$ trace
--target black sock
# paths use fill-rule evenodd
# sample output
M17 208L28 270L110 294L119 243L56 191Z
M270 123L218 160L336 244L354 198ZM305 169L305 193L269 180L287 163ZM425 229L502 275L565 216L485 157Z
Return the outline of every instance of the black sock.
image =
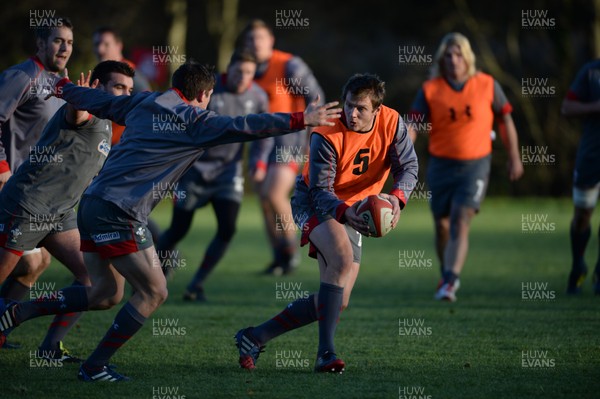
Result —
M14 301L22 301L25 296L29 291L30 287L25 285L21 283L16 279L9 276L5 281L0 290L0 298L8 299Z
M14 310L14 314L18 324L27 320L38 317L53 314L61 314L84 311L88 309L88 300L86 287L82 286L69 286L57 292L57 297L52 299L39 300L26 302L17 304Z
M318 307L317 312L319 324L319 341L318 356L322 356L327 351L335 353L334 340L335 330L340 314L343 297L343 287L321 282L318 294Z
M306 325L311 323L317 320L316 309L314 303L314 293L305 298L298 299L286 306L284 310L271 319L256 327L252 331L252 335L263 345L270 340L282 334Z
M444 273L443 278L445 283L452 284L454 284L456 280L457 280L459 276L452 271L450 270L445 270Z
M84 312L78 312L76 313L70 313L60 314L55 316L40 347L41 349L52 350L59 349L60 341L62 341L66 335L82 316ZM83 286L78 282L76 281L72 284L75 286Z
M194 291L202 288L203 284L207 277L212 271L223 256L230 242L221 240L219 237L215 237L211 242L206 252L203 260L192 281L188 287L188 291Z
M106 365L115 352L133 336L143 325L146 319L128 301L117 314L112 325L89 358L85 361L85 365L90 368L98 368Z
M589 228L581 232L577 232L571 224L570 233L571 242L572 260L572 269L577 271L581 271L585 264L584 260L584 256L585 250L591 234L591 229Z

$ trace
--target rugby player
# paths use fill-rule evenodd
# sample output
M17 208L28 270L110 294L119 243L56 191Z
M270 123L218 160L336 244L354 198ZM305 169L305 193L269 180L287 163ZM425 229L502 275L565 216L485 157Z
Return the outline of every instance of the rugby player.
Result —
M207 149L188 172L180 179L177 188L174 192L174 208L170 227L162 234L156 245L157 252L163 262L163 271L171 270L177 264L172 251L175 246L187 233L191 226L195 210L211 203L217 220L217 231L210 243L198 270L188 286L183 298L189 301L205 301L204 282L208 276L223 256L235 232L237 219L243 195L244 183L242 167L243 143L233 143ZM266 94L253 80L256 67L256 58L250 52L234 52L225 73L218 76L208 109L222 115L234 116L268 112L268 99Z
M35 33L37 50L35 55L22 63L12 66L0 74L0 190L11 175L29 155L30 148L37 142L46 124L65 102L56 98L45 101L44 99L49 92L57 74L65 69L73 50L73 25L68 18L56 17L56 24L36 28ZM31 287L51 262L50 254L43 248L34 248L25 252L14 271L4 282L0 290L0 297L15 300L23 299ZM72 316L68 321L60 315L53 323L74 323L77 318ZM20 346L5 342L3 348L17 348Z
M260 197L267 234L273 250L273 262L265 269L266 274L282 275L292 272L299 262L299 256L295 229L286 227L292 219L289 196L294 186L294 179L307 153L306 147L307 143L306 132L302 131L291 135L281 136L252 144L260 147L255 151L264 153L255 157L256 161L250 166L257 191ZM270 112L294 112L301 111L318 97L324 98L323 92L311 70L301 58L289 53L274 49L275 38L270 27L263 20L252 20L240 34L237 46L252 51L258 62L255 78L255 82L268 93Z
M65 104L56 113L46 126L39 141L32 147L30 155L10 178L0 193L0 281L4 280L16 265L24 251L43 246L73 273L76 286L91 286L80 249L75 209L84 190L103 165L110 149L110 121L99 119L84 111L76 111L71 105ZM126 64L114 61L107 61L97 65L90 77L96 82L98 89L114 95L130 95L132 88L134 71ZM61 341L73 325L70 319L78 319L79 314L66 313L52 323L44 341L40 347L40 353L64 361L81 361L70 355L62 345ZM90 74L86 77L82 76L78 83L85 86L89 85ZM48 300L57 299L58 293L48 293Z
M83 195L78 210L78 225L85 264L94 283L93 287L73 286L61 290L59 301L39 301L20 303L0 304L0 341L17 326L26 320L43 315L112 308L122 300L125 280L133 286L134 293L117 314L113 323L94 351L80 367L78 378L84 381L123 381L129 378L116 372L108 363L113 354L141 328L145 321L167 298L166 280L146 224L149 213L204 151L208 147L298 131L308 126L333 125L332 119L339 118L341 111L334 102L319 106L316 102L310 104L303 113L252 114L238 117L221 116L206 110L215 84L213 69L194 62L189 62L177 68L172 79L173 87L165 92L145 92L132 96L115 96L93 89L78 87L63 78L58 82L54 91L78 109L85 110L101 118L110 119L126 126L121 142L113 148L103 168Z
M95 30L92 37L93 49L98 62L110 60L127 63L130 67L136 71L134 78L134 89L133 94L151 90L150 84L145 76L137 71L135 63L125 58L123 54L123 42L120 34L114 29L107 27L100 27ZM117 145L124 130L124 126L113 123L112 129L113 133L112 138L112 146Z
M600 172L598 158L600 154L600 139L598 135L600 128L600 102L600 60L595 60L584 65L578 73L573 82L562 105L562 114L568 117L583 117L583 134L577 150L573 187L574 214L570 226L570 235L572 259L571 271L568 279L567 294L579 294L588 271L584 258L586 248L591 235L591 219L593 211L597 203L600 190ZM593 290L596 295L600 295L600 252L599 252L593 276Z
M391 170L394 182L389 194L382 193L393 205L392 227L395 226L417 180L418 162L406 126L397 112L382 104L385 93L385 83L373 74L356 74L348 80L342 91L343 107L343 119L336 121L335 126L314 129L311 134L309 161L296 181L295 191L291 201L294 218L302 232L301 245L310 244L309 255L319 261L320 285L318 292L287 305L283 311L271 319L257 326L242 329L234 336L239 350L239 363L242 368L254 369L257 360L266 343L275 337L318 320L319 328L319 341L315 372L342 372L346 364L335 354L334 335L340 312L348 306L351 293L359 271L362 247L362 234L368 234L368 224L356 214L357 204L367 196L380 193Z
M441 265L442 276L434 296L438 300L456 301L456 292L460 285L459 277L467 257L470 225L472 219L479 209L487 188L491 161L492 140L491 135L495 119L501 137L508 153L508 176L511 181L519 179L524 173L519 151L517 132L511 116L512 108L498 83L491 76L476 70L475 57L467 38L459 33L449 33L442 40L435 55L431 73L431 79L425 82L413 102L411 120L428 120L431 124L428 147L429 155L427 181L431 194L430 204L434 219L436 249Z

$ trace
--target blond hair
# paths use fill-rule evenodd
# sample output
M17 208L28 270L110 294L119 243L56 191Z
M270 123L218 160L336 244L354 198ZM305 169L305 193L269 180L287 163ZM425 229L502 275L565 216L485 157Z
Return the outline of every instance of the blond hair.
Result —
M453 45L458 46L467 65L467 73L469 77L474 76L477 72L475 64L476 58L472 50L469 40L462 33L452 32L454 33L449 33L444 36L436 52L430 72L430 78L436 78L445 74L444 63L444 55L448 48Z

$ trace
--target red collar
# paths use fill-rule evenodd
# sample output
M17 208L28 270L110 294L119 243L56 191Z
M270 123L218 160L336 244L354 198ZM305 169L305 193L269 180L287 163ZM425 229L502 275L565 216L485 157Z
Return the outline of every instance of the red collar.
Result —
M183 94L179 89L172 87L171 90L175 91L186 104L189 104L190 102Z
M36 63L42 70L45 70L45 68L42 62L37 55L30 58L30 59Z

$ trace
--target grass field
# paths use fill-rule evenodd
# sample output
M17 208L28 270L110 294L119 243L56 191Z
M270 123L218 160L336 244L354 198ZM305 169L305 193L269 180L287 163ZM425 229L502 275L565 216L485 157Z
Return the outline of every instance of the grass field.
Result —
M592 296L590 280L586 281L582 297L565 297L564 292L570 261L568 231L571 207L570 200L514 200L488 199L472 227L471 246L456 304L440 303L432 299L439 273L433 247L431 218L425 201L413 201L404 213L398 228L383 239L364 239L362 269L348 310L342 314L336 338L337 352L348 364L344 375L316 375L312 372L317 342L317 324L292 332L269 343L253 373L239 368L232 336L239 328L262 322L281 310L287 302L283 298L318 289L317 264L305 256L297 274L281 279L259 275L270 259L257 205L252 196L243 203L237 234L227 254L206 286L209 304L185 304L180 297L216 227L211 209L197 212L192 233L179 246L182 267L169 282L170 297L131 341L112 359L120 371L134 379L124 384L85 384L76 380L77 366L66 364L61 367L32 367L30 354L43 339L50 318L40 318L26 323L11 335L11 340L23 342L23 350L0 351L0 398L247 398L407 398L430 399L463 398L600 398L600 297ZM85 314L65 342L75 354L88 355L107 329L118 309ZM65 268L55 263L40 280L62 286L71 282ZM152 215L164 228L170 219L169 205L161 204ZM595 232L587 255L588 265L593 268L598 248ZM598 220L595 216L593 232L597 231Z

